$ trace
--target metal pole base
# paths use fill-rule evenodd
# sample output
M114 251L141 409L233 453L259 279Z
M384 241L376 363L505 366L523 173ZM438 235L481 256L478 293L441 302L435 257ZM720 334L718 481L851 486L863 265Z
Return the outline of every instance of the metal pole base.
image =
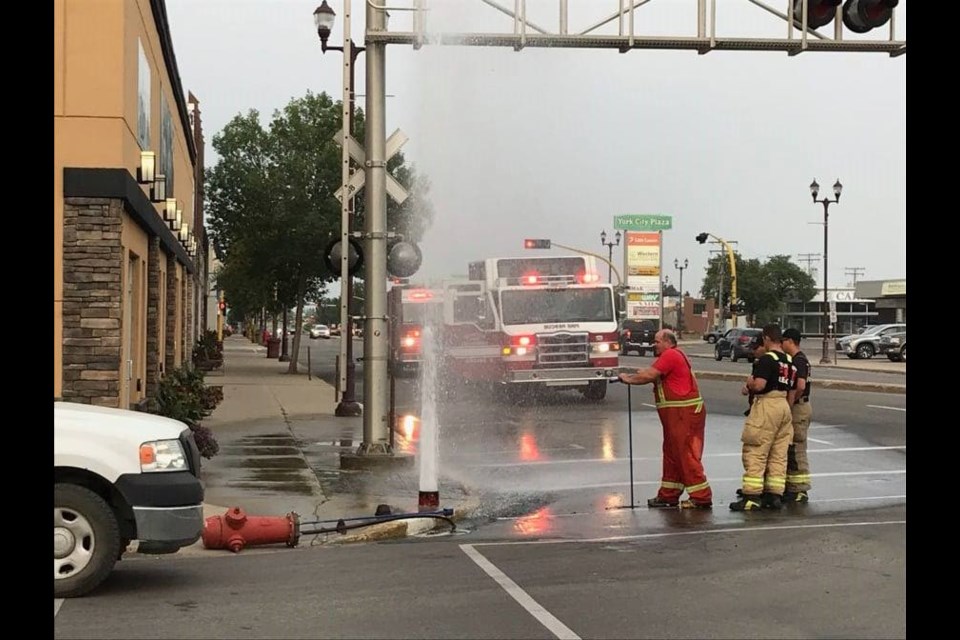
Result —
M335 410L335 416L340 417L358 417L363 415L362 406L359 402L350 400L342 400L337 406Z
M831 364L831 360L829 356L829 342L825 339L822 346L822 356L818 364Z
M419 491L418 508L418 513L439 511L439 491L428 492L426 491Z
M291 361L289 355L283 354L285 355L281 355L278 359L279 362L287 362Z

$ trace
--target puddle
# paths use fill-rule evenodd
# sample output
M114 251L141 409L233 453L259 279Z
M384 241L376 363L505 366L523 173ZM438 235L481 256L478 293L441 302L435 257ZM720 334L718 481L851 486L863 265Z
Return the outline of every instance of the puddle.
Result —
M222 462L223 466L232 468L253 469L284 469L305 470L309 469L303 459L298 455L293 456L269 456L247 457L225 457Z
M297 444L296 440L288 434L272 434L268 435L250 436L240 438L237 442L242 446L282 446L295 447Z
M221 445L221 453L233 456L294 456L299 455L300 451L295 447L291 446L254 446L232 445Z
M258 490L263 493L290 493L302 495L313 495L313 489L310 485L300 482L272 482L268 483L248 482L227 482L228 486L250 490Z

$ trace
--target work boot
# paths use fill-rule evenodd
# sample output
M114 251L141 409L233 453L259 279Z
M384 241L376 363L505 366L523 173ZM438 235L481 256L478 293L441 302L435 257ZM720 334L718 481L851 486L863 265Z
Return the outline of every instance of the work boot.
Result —
M782 507L781 496L766 492L761 497L761 506L763 509L774 510L780 510Z
M658 496L653 498L649 498L647 502L648 508L678 508L678 502L673 502L673 503L660 500Z
M746 511L761 510L761 496L757 495L744 495L737 501L729 504L729 508L734 511Z
M782 503L787 504L795 504L806 503L810 500L806 491L802 491L800 492L785 492L781 499Z
M691 509L712 510L712 503L707 503L695 502L691 500L682 500L679 505L680 509Z

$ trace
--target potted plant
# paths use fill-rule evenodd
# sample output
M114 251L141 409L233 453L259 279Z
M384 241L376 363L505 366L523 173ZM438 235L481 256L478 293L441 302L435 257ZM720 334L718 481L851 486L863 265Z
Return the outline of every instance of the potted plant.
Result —
M198 338L193 348L192 359L194 366L202 371L210 371L222 367L223 363L223 347L222 342L218 340L216 332L207 330Z

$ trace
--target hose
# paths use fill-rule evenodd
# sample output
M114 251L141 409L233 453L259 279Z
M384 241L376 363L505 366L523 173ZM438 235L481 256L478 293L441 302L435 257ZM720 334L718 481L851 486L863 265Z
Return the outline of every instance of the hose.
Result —
M347 531L386 522L396 521L405 519L430 518L446 521L451 527L451 532L456 531L456 525L451 517L453 513L452 509L445 509L438 512L395 514L376 516L365 516L332 520L324 520L301 522L300 531L302 535L310 535L335 532L342 534ZM331 522L337 523L332 527L319 527L315 529L309 527Z

